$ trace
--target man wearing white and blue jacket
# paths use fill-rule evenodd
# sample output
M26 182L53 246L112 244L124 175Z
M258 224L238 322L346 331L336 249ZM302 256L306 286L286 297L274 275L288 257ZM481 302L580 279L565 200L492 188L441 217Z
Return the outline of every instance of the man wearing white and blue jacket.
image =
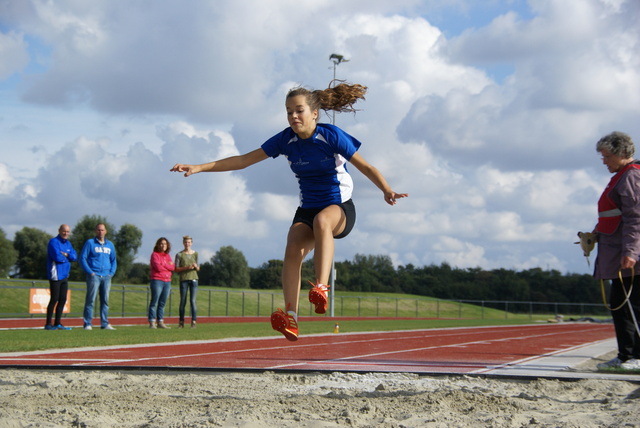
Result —
M84 330L92 330L93 306L99 290L101 329L115 330L108 321L108 311L109 307L108 303L111 283L111 279L114 275L117 267L116 256L116 251L113 243L106 238L107 230L105 224L98 224L95 229L96 237L87 240L82 249L80 259L80 263L87 276L87 291L84 310Z
M47 309L45 330L70 330L70 327L66 327L61 324L61 319L67 299L68 289L68 280L70 271L71 263L77 260L77 255L68 238L70 234L70 225L64 224L59 227L59 234L49 241L47 249L47 271L50 287L50 300ZM55 310L55 320L52 325L53 311Z

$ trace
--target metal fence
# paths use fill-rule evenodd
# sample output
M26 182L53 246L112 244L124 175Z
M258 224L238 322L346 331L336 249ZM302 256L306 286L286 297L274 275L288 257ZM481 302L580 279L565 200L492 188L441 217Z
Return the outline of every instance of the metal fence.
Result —
M428 298L383 297L343 295L338 291L334 297L334 309L329 312L338 317L370 317L472 319L527 319L562 316L566 319L577 318L600 318L609 316L609 312L603 304L517 301L451 300ZM197 294L198 316L267 316L282 304L282 292L278 290L236 290L200 286ZM31 314L29 310L30 288L48 288L48 281L2 280L0 284L0 317L43 317L43 314ZM109 302L111 317L146 316L150 298L149 286L143 285L126 285L112 284ZM72 282L68 285L71 292L71 310L65 317L82 317L86 291L85 283ZM165 317L178 316L180 296L178 287L172 287L165 309ZM299 316L314 316L313 307L306 299L305 293L301 293ZM186 316L190 317L190 309L187 301ZM94 305L94 316L99 313L99 307Z

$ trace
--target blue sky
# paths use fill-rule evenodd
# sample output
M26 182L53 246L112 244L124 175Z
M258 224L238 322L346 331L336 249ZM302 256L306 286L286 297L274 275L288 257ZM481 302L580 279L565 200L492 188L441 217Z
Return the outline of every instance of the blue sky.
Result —
M363 142L362 156L381 170L394 189L411 195L392 208L385 205L380 192L357 171L353 171L358 221L352 235L336 244L336 260L351 260L355 254L389 255L397 265L426 265L446 262L458 267L524 269L539 267L586 274L590 269L574 243L578 230L590 230L596 222L595 204L609 177L594 149L596 140L613 129L627 132L638 142L640 132L639 2L631 0L429 1L275 1L225 0L214 2L124 1L0 1L0 204L0 226L9 237L26 225L54 233L61 222L73 225L85 214L100 214L117 226L132 222L145 233L138 259L147 261L156 238L166 235L177 249L184 234L194 236L194 247L207 259L226 244L242 250L252 267L283 256L286 233L297 203L297 184L284 159L268 160L243 171L185 177L167 172L176 162L197 163L252 150L287 125L283 97L291 86L325 87L333 76L329 54L338 52L351 60L338 66L337 77L366 85L370 89L357 114L338 114L337 124Z

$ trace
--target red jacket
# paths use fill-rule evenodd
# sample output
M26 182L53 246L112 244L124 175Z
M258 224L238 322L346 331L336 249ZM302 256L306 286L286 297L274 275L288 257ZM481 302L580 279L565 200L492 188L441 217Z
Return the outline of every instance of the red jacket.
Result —
M158 280L166 282L170 282L172 273L175 269L175 266L171 257L168 253L154 251L151 256L150 263L151 271L150 275L150 279Z
M622 257L627 256L640 261L640 169L636 163L634 166L624 168L612 178L609 184L603 193L598 205L599 219L596 229L598 235L597 254L595 265L594 276L598 279L609 279L618 278ZM622 270L622 277L631 276L631 269ZM634 273L638 275L638 269L637 265Z
M631 168L635 168L640 169L640 165L632 163L626 166L613 176L600 198L598 202L598 209L599 217L597 227L597 232L608 234L614 233L622 220L622 212L618 205L613 200L610 195L610 193L622 177L625 172Z

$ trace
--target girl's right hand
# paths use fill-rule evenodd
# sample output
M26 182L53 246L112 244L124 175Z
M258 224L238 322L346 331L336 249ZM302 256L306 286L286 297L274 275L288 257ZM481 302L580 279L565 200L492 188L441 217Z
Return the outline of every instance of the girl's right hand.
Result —
M187 177L198 172L197 167L196 165L186 164L180 164L178 163L173 166L170 170L172 172L185 172L184 176Z

